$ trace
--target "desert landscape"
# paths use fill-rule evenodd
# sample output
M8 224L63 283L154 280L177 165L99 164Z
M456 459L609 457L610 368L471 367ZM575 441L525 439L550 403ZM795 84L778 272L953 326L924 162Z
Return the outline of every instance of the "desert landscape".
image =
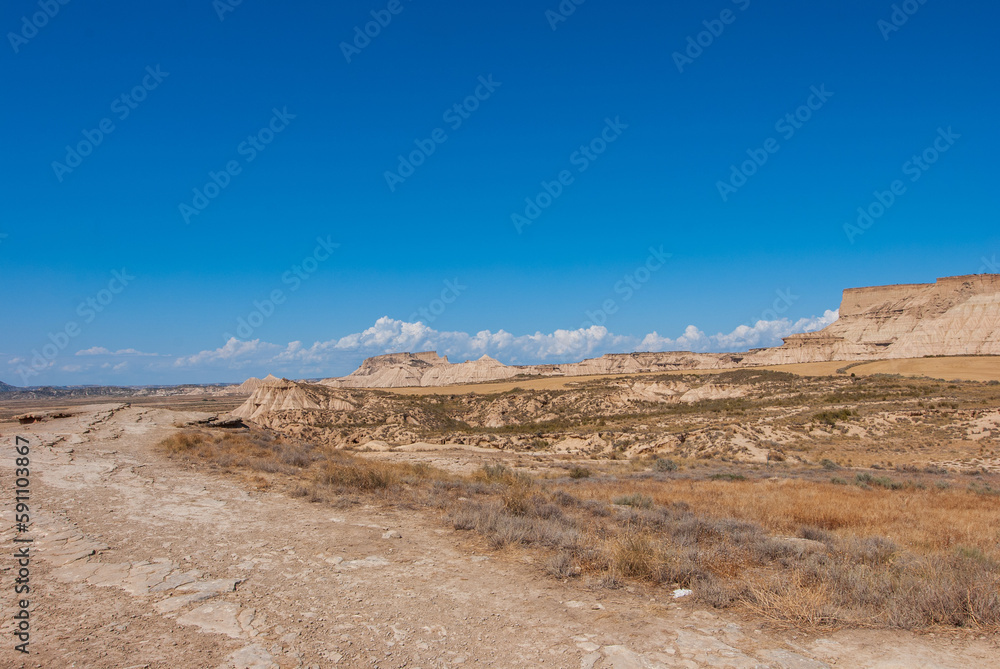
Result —
M2 440L30 454L30 527L5 529L4 546L30 536L31 656L0 648L3 666L291 668L480 666L609 669L669 667L1000 667L1000 279L997 275L941 279L935 284L845 291L840 320L819 333L789 337L783 347L731 354L629 353L560 365L508 367L489 357L455 364L434 352L393 353L369 359L351 375L311 382L266 376L233 386L4 388L0 394ZM11 491L27 483L14 458L0 463L1 486ZM18 604L4 599L4 636L16 635ZM4 517L15 517L15 498L2 499ZM18 567L9 560L0 567L12 579Z
M996 197L999 88L982 75L1000 70L1000 3L709 0L625 3L566 0L426 3L409 0L126 2L15 0L3 3L5 113L0 218L0 669L959 669L1000 667L1000 206Z

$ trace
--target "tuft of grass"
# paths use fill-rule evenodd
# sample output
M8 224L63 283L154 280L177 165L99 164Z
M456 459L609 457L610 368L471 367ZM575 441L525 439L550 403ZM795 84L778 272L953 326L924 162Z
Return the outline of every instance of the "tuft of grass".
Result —
M324 485L339 487L355 490L372 491L385 489L397 483L399 479L397 470L385 463L363 462L328 462L315 474L315 480Z
M742 474L736 473L726 472L724 473L717 473L713 474L708 478L711 480L740 481L746 481L746 476Z
M575 479L579 479L588 478L592 476L592 471L584 467L576 466L570 469L569 474L570 478Z
M564 550L562 550L548 560L546 564L546 571L551 575L563 579L576 577L580 575L581 569L572 552Z
M638 493L634 493L614 498L613 503L617 505L645 509L653 508L653 500L651 497Z

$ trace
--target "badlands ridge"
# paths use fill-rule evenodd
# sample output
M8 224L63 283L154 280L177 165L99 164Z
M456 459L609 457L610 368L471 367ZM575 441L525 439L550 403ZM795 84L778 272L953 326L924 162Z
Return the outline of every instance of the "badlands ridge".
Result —
M760 368L765 365L835 361L874 361L892 358L1000 354L1000 275L945 278L934 284L846 290L840 320L820 332L788 337L782 347L739 354L651 353L616 354L566 365L507 366L489 357L453 365L434 352L391 354L368 359L351 375L310 384L282 379L251 380L252 393L232 416L289 436L339 446L367 446L370 450L450 444L506 450L549 450L593 455L659 453L688 457L724 457L754 461L794 457L797 448L808 448L831 437L828 431L805 420L833 398L860 393L849 375L810 380ZM919 434L903 434L896 410L886 410L852 433L852 438L918 438ZM506 391L485 385L483 393L462 393L453 389L426 395L379 391L388 388L440 387L508 379ZM963 433L975 434L982 417L973 413L955 417ZM866 393L888 397L900 392L896 383L876 381ZM830 406L851 412L856 403L848 399ZM764 410L760 407L782 397L781 408ZM548 377L575 377L562 382L538 384ZM721 370L713 375L683 373L700 369ZM637 373L675 372L658 376Z
M611 354L571 364L508 366L490 357L454 364L434 352L389 354L370 358L348 376L323 380L320 384L332 387L373 388L426 387L505 380L520 376L578 376L727 368L833 361L855 362L935 356L1000 355L1000 275L991 274L943 278L932 284L914 284L848 289L844 291L839 320L821 331L788 336L781 347L753 350L746 353L702 353L680 352Z

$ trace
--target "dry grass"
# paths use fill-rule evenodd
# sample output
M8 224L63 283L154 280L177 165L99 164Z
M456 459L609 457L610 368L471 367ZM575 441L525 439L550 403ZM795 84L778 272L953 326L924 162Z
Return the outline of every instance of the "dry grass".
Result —
M160 446L171 454L193 460L207 461L226 469L235 470L245 469L253 471L294 476L306 482L291 489L294 496L307 497L312 501L325 501L339 493L387 491L432 480L444 480L451 477L446 473L423 464L409 464L374 461L352 455L346 451L278 438L262 432L240 433L227 431L220 433L198 432L181 432L162 441ZM259 475L253 480L259 489Z
M720 518L729 518L756 523L769 532L781 535L796 535L804 526L832 531L838 536L885 537L921 554L952 550L960 546L978 549L1000 563L1000 504L995 496L975 493L984 485L941 488L934 486L905 486L897 490L881 487L864 488L854 485L843 485L790 478L737 481L709 480L676 482L637 478L618 481L586 480L564 487L580 497L610 502L623 495L644 495L660 507L683 503L700 513Z
M427 466L369 460L339 450L277 439L262 433L180 433L161 443L174 456L211 463L235 473L250 471L258 487L270 486L270 477L292 476L284 487L290 495L333 504L360 494L382 503L440 509L455 529L476 531L496 549L519 547L542 552L545 571L559 578L591 577L611 588L635 580L668 587L691 587L702 604L745 610L775 623L810 627L839 626L915 628L942 626L1000 629L1000 511L995 480L976 476L975 486L882 485L867 479L843 485L794 478L742 480L732 469L704 471L695 479L675 463L654 474L633 472L623 465L618 474L537 481L502 464L487 464L470 476L454 476Z

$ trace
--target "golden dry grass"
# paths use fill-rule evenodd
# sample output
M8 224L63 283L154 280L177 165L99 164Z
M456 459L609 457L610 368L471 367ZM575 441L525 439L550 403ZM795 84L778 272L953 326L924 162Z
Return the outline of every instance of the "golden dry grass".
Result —
M963 357L929 358L878 361L853 367L849 371L859 375L886 374L897 374L905 376L923 376L948 380L982 381L1000 381L1000 357L988 356L969 356Z
M591 479L559 487L585 499L594 499L611 503L625 495L641 495L649 498L658 506L668 506L680 502L687 504L694 512L715 518L727 518L753 522L776 535L796 535L805 526L831 531L843 537L885 537L920 554L954 550L958 547L975 548L1000 563L1000 497L976 493L964 488L939 489L933 486L922 489L911 487L895 490L876 487L867 489L854 485L841 485L797 479L778 479L735 481L710 480L690 481L623 480L611 482Z

